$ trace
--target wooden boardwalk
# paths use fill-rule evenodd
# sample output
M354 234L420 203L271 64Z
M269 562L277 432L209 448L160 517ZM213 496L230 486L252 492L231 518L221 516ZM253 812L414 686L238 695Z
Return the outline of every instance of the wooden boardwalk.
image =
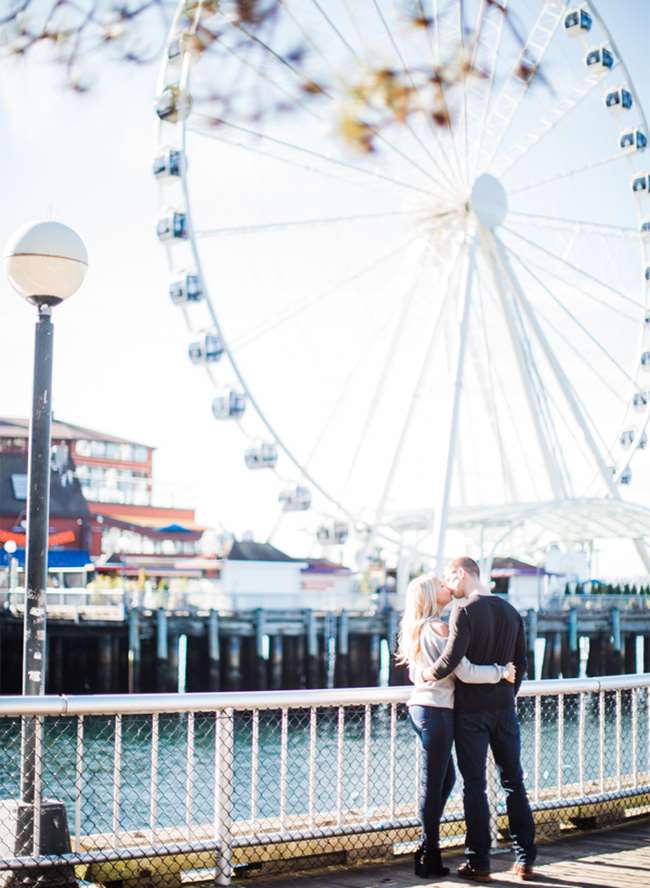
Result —
M535 872L534 882L522 883L508 871L513 861L512 853L499 853L492 858L492 885L535 884L553 888L650 888L650 818L645 817L613 829L574 834L540 846ZM426 880L414 876L411 861L343 869L329 868L313 875L256 879L248 883L255 888L358 888L425 888L430 885L440 888L455 888L477 884L457 878L455 871L463 857L456 855L445 858L451 869L450 875L442 879Z

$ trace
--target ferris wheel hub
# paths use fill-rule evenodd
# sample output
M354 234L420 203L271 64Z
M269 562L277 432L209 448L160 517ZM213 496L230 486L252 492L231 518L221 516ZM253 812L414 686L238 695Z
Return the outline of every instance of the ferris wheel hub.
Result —
M507 214L508 208L506 192L499 180L488 173L484 173L475 180L469 201L469 209L474 212L481 224L489 228L494 228L503 222Z

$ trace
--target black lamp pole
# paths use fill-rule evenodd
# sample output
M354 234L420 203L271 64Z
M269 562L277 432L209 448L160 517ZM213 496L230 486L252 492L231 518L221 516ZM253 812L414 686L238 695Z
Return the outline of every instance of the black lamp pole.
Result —
M14 233L5 247L4 264L8 281L19 295L37 308L33 382L33 396L29 435L22 692L25 699L21 724L21 766L20 799L0 799L0 819L4 832L4 843L14 858L23 858L0 879L3 888L77 888L74 869L65 859L71 849L66 810L63 802L44 797L43 774L44 761L52 752L45 743L43 707L37 700L28 700L44 695L46 682L46 601L48 554L52 401L53 328L51 310L78 290L85 276L88 260L85 245L73 230L59 222L48 220L27 224Z
M42 695L45 691L46 663L46 605L50 480L52 360L53 356L53 329L50 304L40 303L38 307L38 318L35 329L35 343L32 410L30 424L28 463L27 527L25 580L25 605L24 612L22 693L26 696ZM23 722L21 782L21 798L24 803L33 804L36 769L36 744L34 719L28 718Z

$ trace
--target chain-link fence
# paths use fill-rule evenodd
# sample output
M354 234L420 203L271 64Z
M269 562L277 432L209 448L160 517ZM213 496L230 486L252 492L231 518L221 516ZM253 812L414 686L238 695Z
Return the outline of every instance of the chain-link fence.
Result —
M405 713L409 687L230 694L0 699L0 870L32 874L45 869L60 882L84 879L100 883L160 881L167 887L204 879L226 884L260 873L391 857L414 849L421 833L417 816L420 750ZM556 835L562 828L612 823L631 813L650 810L650 675L524 683L519 700L524 768L540 837ZM443 845L461 844L464 830L460 780L447 805L441 832ZM493 814L494 841L507 838L507 817L495 767L489 769L488 794Z

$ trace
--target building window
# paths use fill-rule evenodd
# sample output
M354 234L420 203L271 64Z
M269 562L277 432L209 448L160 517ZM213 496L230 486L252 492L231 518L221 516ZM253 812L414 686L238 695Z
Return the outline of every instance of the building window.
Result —
M91 456L98 458L104 458L106 454L106 446L105 442L101 441L91 441Z
M148 461L148 448L141 446L135 446L133 449L133 455L134 461L143 463Z

